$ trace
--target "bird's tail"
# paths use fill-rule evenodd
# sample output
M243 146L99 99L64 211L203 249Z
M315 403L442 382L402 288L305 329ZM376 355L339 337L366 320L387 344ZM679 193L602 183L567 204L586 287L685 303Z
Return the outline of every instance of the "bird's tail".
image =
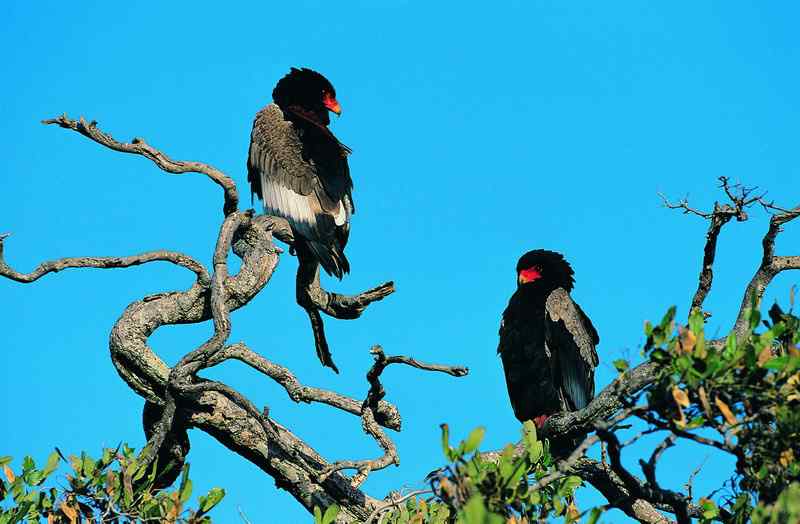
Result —
M336 241L326 245L320 242L308 241L306 245L310 251L320 263L322 267L329 275L334 276L341 280L345 274L350 273L350 266L341 246Z

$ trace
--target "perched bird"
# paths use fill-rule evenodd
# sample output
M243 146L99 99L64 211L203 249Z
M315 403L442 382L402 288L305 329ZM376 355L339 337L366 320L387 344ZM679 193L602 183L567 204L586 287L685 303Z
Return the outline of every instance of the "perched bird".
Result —
M535 250L522 255L517 264L517 288L503 314L499 334L498 352L502 361L509 395L514 414L522 422L532 419L540 428L549 416L559 412L578 410L586 406L594 396L594 368L599 364L595 346L600 342L597 332L586 315L570 296L574 281L573 270L561 254L545 250Z
M321 74L309 69L291 68L290 72L279 80L272 93L274 103L268 105L257 113L253 127L247 164L249 181L252 193L262 200L265 213L285 218L291 227L298 255L314 258L327 273L341 279L350 269L344 250L348 240L351 216L355 211L352 198L353 187L347 160L350 150L337 140L328 127L330 122L328 112L342 113L333 85Z

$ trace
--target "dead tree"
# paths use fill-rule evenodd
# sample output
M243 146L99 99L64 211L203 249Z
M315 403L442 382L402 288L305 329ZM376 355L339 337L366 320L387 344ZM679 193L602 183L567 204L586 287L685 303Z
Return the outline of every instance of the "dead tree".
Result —
M290 370L273 362L242 342L229 344L230 312L248 304L267 285L282 252L273 244L273 236L292 246L291 230L283 219L240 210L238 190L232 179L206 163L174 160L137 137L129 143L118 142L91 122L61 117L44 121L78 133L112 150L144 156L168 173L197 173L205 175L223 189L223 214L210 269L185 254L164 250L123 257L77 257L44 262L27 274L11 269L2 256L6 235L0 235L0 276L29 284L48 274L71 268L122 268L163 260L195 273L195 282L189 289L149 295L130 304L112 328L109 345L113 364L126 384L145 400L143 423L148 443L142 454L148 460L183 465L189 446L186 430L195 427L215 437L220 443L263 470L310 512L317 506L324 508L336 503L341 509L337 523L364 522L397 505L397 500L375 498L358 489L371 472L399 462L396 448L384 429L400 431L401 419L397 408L387 401L379 378L387 365L402 364L461 377L469 372L465 367L428 364L403 356L386 356L378 345L371 350L375 361L367 376L369 392L363 401L300 383ZM576 451L557 465L554 475L576 474L596 487L612 505L642 523L668 522L659 510L674 513L681 523L701 511L689 497L663 489L655 481L655 467L661 452L672 444L667 439L643 466L644 480L637 478L619 463L621 445L613 432L614 425L637 411L629 399L647 388L654 380L656 365L648 362L629 370L601 391L585 409L550 417L541 432L550 440L580 438L596 430ZM363 430L374 438L384 452L380 458L328 463L318 452L229 385L200 377L199 372L229 360L239 360L280 384L294 402L320 402L360 417ZM685 201L667 206L705 217L710 222L698 288L690 307L700 309L711 287L717 239L723 226L733 218L745 221L747 207L758 204L775 212L763 240L762 262L744 292L741 309L731 332L745 332L745 312L752 302L758 302L772 279L783 270L800 269L800 256L775 256L774 242L783 225L800 215L800 207L785 211L722 178L723 187L731 202L715 206L711 213L696 212ZM299 266L296 285L304 287L314 303L303 305L338 319L357 319L366 307L395 291L391 282L350 297L331 293L320 287L318 271ZM202 322L213 321L214 335L170 368L148 345L148 338L161 326ZM609 449L610 463L588 459L583 452L600 439ZM162 471L158 485L169 485L175 478L180 467ZM236 275L228 275L228 258L231 251L242 260ZM322 334L321 317L310 314L316 340ZM344 470L356 471L348 478Z
M364 401L302 384L290 370L273 362L241 342L228 345L231 328L229 313L247 304L266 286L278 263L280 249L273 244L273 235L291 246L293 240L287 223L282 219L239 210L239 193L232 179L208 164L175 160L138 138L128 143L119 142L90 122L70 119L65 115L44 122L77 132L112 150L144 156L168 173L201 173L224 189L223 215L210 270L186 254L164 250L123 257L77 257L44 262L27 274L11 269L3 258L4 241L9 234L0 235L0 275L21 283L31 283L46 275L70 268L121 268L164 260L195 273L196 279L190 289L147 296L130 304L112 327L109 346L114 367L128 386L145 399L144 428L148 443L142 455L163 465L170 463L178 466L161 472L158 485L169 485L176 477L190 447L186 429L199 428L273 477L277 486L290 492L308 511L337 504L342 508L336 522L363 522L381 502L357 489L371 472L399 462L395 445L383 429L401 430L401 418L397 408L385 400L379 377L388 364L402 364L461 377L469 371L464 367L427 364L405 356L385 356L380 347L372 348L375 362L368 375L370 389ZM293 401L300 403L320 402L360 417L362 429L374 438L384 452L380 458L329 463L318 452L229 385L199 377L201 371L231 359L243 362L281 385ZM340 319L357 319L368 305L391 294L395 286L390 282L350 297L328 292L320 286L318 271L309 279L305 265L298 269L298 285L308 286L315 309ZM212 320L215 333L204 343L184 356L171 368L148 345L148 338L161 326L202 322ZM235 276L228 273L228 258L231 251L241 259L241 268ZM353 477L343 476L343 470L355 470Z

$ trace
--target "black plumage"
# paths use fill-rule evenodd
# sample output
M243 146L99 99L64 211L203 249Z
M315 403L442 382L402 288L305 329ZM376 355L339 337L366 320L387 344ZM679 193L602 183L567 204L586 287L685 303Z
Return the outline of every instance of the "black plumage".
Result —
M341 112L333 86L324 76L312 70L292 68L290 72L278 82L273 91L273 102L257 113L253 127L247 165L251 191L263 201L265 213L282 217L288 221L295 237L295 247L301 256L306 255L315 258L328 273L341 279L350 269L344 250L349 237L350 217L355 211L352 198L353 187L347 159L350 150L338 141L328 127L329 121L328 111Z
M560 253L543 250L533 250L522 256L517 265L518 288L511 298L502 318L498 351L502 361L510 400L516 417L521 421L534 420L540 427L548 416L560 412L584 408L594 396L594 369L599 362L595 347L600 341L597 332L589 319L569 295L574 283L573 270Z

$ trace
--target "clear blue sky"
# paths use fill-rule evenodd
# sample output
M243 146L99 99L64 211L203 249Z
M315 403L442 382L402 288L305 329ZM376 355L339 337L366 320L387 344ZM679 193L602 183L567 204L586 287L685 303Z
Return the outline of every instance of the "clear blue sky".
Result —
M344 111L332 128L354 151L351 160L358 209L348 250L353 273L342 282L326 281L329 289L350 293L393 278L399 291L355 322L328 320L329 337L341 376L319 366L305 316L294 302L295 259L285 254L269 287L244 310L235 313L233 337L294 370L303 382L363 398L371 344L381 343L388 353L469 366L472 374L462 379L394 367L384 374L389 397L404 415L404 431L396 436L403 466L372 474L366 491L382 498L391 487L414 486L441 461L438 424L448 422L458 436L479 425L487 426L487 448L515 440L520 429L508 403L500 364L495 354L499 317L515 285L514 264L524 250L541 247L563 251L576 269L575 296L601 332L599 387L612 380L614 358L639 355L644 319L658 319L672 303L684 309L695 288L706 224L661 208L656 192L689 197L706 209L720 196L715 179L722 174L764 188L784 206L800 202L797 7L790 2L539 2L494 3L368 2L211 3L6 1L0 7L0 138L5 150L0 195L0 231L14 232L7 242L7 260L23 271L45 259L79 255L124 255L162 248L182 251L208 263L220 221L221 195L216 186L198 175L168 176L143 159L111 152L75 134L38 123L63 112L93 119L120 140L140 135L175 158L206 161L234 176L246 196L245 160L253 114L269 101L274 82L292 66L311 66L332 79ZM141 402L116 375L106 348L109 329L129 302L151 293L188 287L192 276L169 265L150 265L126 270L65 272L25 286L0 279L0 410L4 418L0 454L46 456L55 444L70 452L144 441L140 423ZM306 513L267 476L202 433L193 430L190 460L198 492L220 484L229 494L216 513L219 522L238 522L237 506L254 522L306 522ZM376 457L380 450L360 429L358 418L322 407L294 405L277 386L237 363L208 373L236 387L331 459ZM744 285L756 267L766 216L754 209L752 222L732 225L722 234L715 289L708 301L712 332L730 327ZM150 342L171 363L205 339L212 329L207 325L162 328ZM685 447L666 453L662 483L678 488L709 452ZM699 495L719 486L729 462L711 459L695 483ZM785 300L800 274L779 277L767 298ZM784 253L800 245L800 227L790 227L777 246ZM623 522L621 513L609 513L605 522Z

